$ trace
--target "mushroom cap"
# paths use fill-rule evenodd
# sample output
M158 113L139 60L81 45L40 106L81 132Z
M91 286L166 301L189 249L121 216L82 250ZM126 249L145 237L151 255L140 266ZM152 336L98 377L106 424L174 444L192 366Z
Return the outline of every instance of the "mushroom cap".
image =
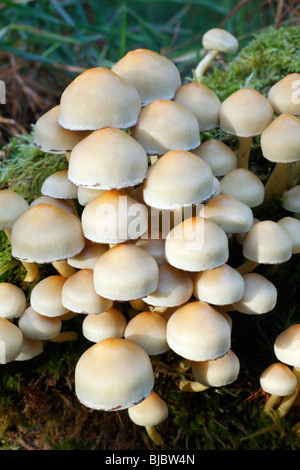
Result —
M239 312L246 314L263 314L273 310L277 302L277 290L273 283L261 274L257 273L248 273L243 275L244 283L244 293L241 299L233 304L233 308Z
M175 311L169 319L167 325L167 340L170 348L176 353L184 358L194 361L199 361L214 360L225 355L230 348L231 344L231 329L227 320L216 310L206 303L201 301L195 301L187 304Z
M235 92L223 101L220 107L220 126L223 131L229 134L235 135L239 137L251 137L260 135L265 128L272 121L274 112L270 102L260 93L254 89L244 88Z
M78 203L82 206L86 206L88 202L95 198L107 190L103 190L94 188L89 188L81 186L77 186L77 195Z
M158 99L172 99L177 89L181 84L181 79L180 74L175 64L168 58L154 51L146 49L136 49L129 52L116 63L113 66L111 70L124 78L133 85L139 92L143 106Z
M272 162L290 163L295 162L300 160L300 119L290 114L281 114L272 121L264 130L261 135L261 147L263 155L266 159Z
M18 218L22 215L28 210L29 206L28 202L20 195L14 191L9 189L0 190L0 229L11 229L14 224Z
M181 305L189 300L193 292L193 282L189 274L166 263L159 265L159 276L158 287L154 292L143 298L144 302L152 306L169 307L173 307Z
M34 340L23 336L23 340L22 344L21 349L18 355L15 359L15 361L23 361L30 360L42 353L44 348L43 345L43 341L41 340Z
M292 254L292 241L290 236L286 230L276 222L269 220L264 220L252 225L252 226L244 238L243 245L243 253L246 259L248 259L258 263L267 264L275 264L284 262L290 259Z
M44 152L56 153L61 154L72 150L77 143L82 139L86 137L89 133L88 131L71 131L62 127L58 123L58 119L60 108L60 104L52 108L40 117L37 121L34 127L33 140L34 145Z
M68 170L61 170L54 173L45 179L42 185L41 190L42 195L49 196L53 198L62 199L77 199L77 187L68 180Z
M82 323L82 330L84 337L91 341L96 343L106 338L113 337L123 337L127 322L123 314L118 310L112 307L106 311L99 313L90 315L86 315Z
M104 67L95 67L86 70L72 81L63 92L61 97L58 123L66 129L79 131L88 130L95 130L106 127L127 128L136 124L141 107L141 99L137 90L132 84L112 71Z
M0 317L0 364L6 364L12 361L17 357L21 350L23 339L23 335L19 327L13 323L9 320L5 318Z
M12 254L15 258L31 262L44 263L49 263L60 260L64 260L81 252L84 247L84 238L80 221L78 217L56 206L47 204L38 204L25 212L16 222L13 227L11 240L12 248Z
M272 364L265 369L262 373L260 377L260 384L262 389L266 392L273 395L282 396L287 396L291 394L295 391L297 384L297 380L295 375L289 367L285 364L277 362Z
M300 185L296 185L287 191L284 195L282 199L282 207L288 211L296 213L300 213Z
M144 349L149 356L162 354L166 352L170 349L166 338L167 320L159 314L151 311L143 311L134 316L127 324L124 333L124 338L131 341Z
M193 377L196 381L207 387L218 387L225 386L234 382L237 378L239 374L240 368L240 363L238 358L236 354L231 349L230 348L227 353L223 356L215 360L203 361L192 362L191 368Z
M210 166L199 157L190 152L177 150L179 151L169 151L162 156L149 168L144 185L143 195L145 203L150 206L159 209L174 209L200 203L210 198L214 193L213 175Z
M277 359L285 364L292 366L300 370L300 323L297 323L290 326L279 334L275 340L274 345L274 351Z
M70 310L63 306L62 299L62 292L63 286L66 281L66 278L60 275L52 275L43 279L36 284L33 288L31 292L30 301L31 307L38 313L45 316L50 317L58 317L63 315Z
M140 183L145 179L148 167L147 154L141 144L123 130L109 127L97 130L84 139L72 150L69 162L68 175L69 180L75 185L93 189L100 189L105 190L123 188L136 185Z
M286 113L291 114L296 116L300 115L300 102L298 96L297 90L300 84L300 73L292 73L287 75L280 80L271 87L269 91L268 98L273 108L275 113L280 114Z
M237 168L237 158L235 152L227 145L221 141L216 139L210 139L200 144L198 148L191 152L195 154L202 158L211 168L214 176L218 177L226 175L229 172Z
M69 265L74 267L78 269L82 269L86 268L89 269L93 269L96 262L99 257L109 249L109 244L102 244L96 243L86 239L85 241L85 245L82 251L76 255L72 257L67 260Z
M151 394L154 384L154 377L150 359L146 352L139 346L127 340L120 338L106 338L92 346L84 352L77 363L75 370L75 392L80 402L87 407L99 410L112 411L124 409L128 408L139 403Z
M64 284L62 290L62 303L64 307L73 312L88 314L95 314L103 312L112 307L113 303L111 300L104 298L96 293L94 285L93 270L91 269L81 269L69 277Z
M129 408L128 410L128 414L130 418L136 425L143 426L155 426L160 424L166 420L168 416L168 407L165 401L153 390L150 395L144 400L140 403Z
M49 196L40 196L31 202L30 207L29 205L30 208L43 203L57 206L69 212L74 214L74 210L71 204L63 199L60 199Z
M193 294L198 299L214 305L228 305L241 299L244 293L244 281L242 275L235 269L227 264L221 266L214 269L199 272L194 274L193 281Z
M205 50L217 50L221 52L232 54L236 53L239 45L237 40L232 34L225 30L220 28L212 28L205 33L202 38L202 44Z
M251 171L247 169L241 168L237 168L230 171L222 177L220 182L221 186L221 193L225 195L233 197L239 200L251 208L259 206L264 200L265 190L264 185L257 175Z
M294 217L288 217L288 216L278 220L278 224L285 228L288 232L292 240L292 254L295 254L300 253L300 220Z
M0 317L8 319L19 318L25 310L27 305L26 301L26 297L24 291L19 287L9 282L0 282Z
M228 239L224 231L216 224L211 220L200 217L192 217L185 220L180 224L176 225L167 236L165 243L165 257L167 262L173 266L186 271L201 271L215 268L226 263L229 256Z
M151 238L141 238L137 240L136 245L139 246L145 250L151 255L152 255L157 262L158 266L166 262L165 257L165 238L161 232L151 232Z
M114 300L127 301L139 299L146 296L157 289L159 275L158 266L154 258L142 248L130 243L123 243L115 246L111 248L98 259L94 267L94 283L96 292L105 298Z
M60 317L47 317L38 313L30 306L29 306L20 317L18 320L18 327L22 332L24 336L30 339L39 340L48 340L53 338L57 336L60 332L62 324Z
M164 99L160 99L152 102L143 108L140 113L136 124L130 131L131 136L137 140L144 148L147 154L158 155L162 155L171 150L181 150L188 151L197 147L200 145L200 135L198 122L195 116L185 108L173 101Z
M174 97L174 101L194 114L197 119L199 126L199 131L201 132L215 129L219 124L219 111L221 103L216 93L205 85L195 82L191 82L181 86L178 88Z
M117 190L112 190L105 192L89 202L85 207L82 214L82 225L84 236L88 239L97 243L107 244L108 243L113 244L122 243L128 240L138 239L147 231L148 225L148 214L146 206L140 203L125 193Z
M220 227L227 233L235 233L248 232L253 224L253 214L251 208L236 198L222 194L213 198L201 207L199 212L199 216L212 221Z

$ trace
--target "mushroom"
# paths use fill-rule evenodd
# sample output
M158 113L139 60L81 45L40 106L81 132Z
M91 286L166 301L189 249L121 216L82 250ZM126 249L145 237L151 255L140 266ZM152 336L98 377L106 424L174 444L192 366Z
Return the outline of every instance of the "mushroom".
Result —
M265 194L265 190L264 185L257 175L251 171L247 169L241 168L237 168L230 171L225 175L221 178L220 182L221 188L221 194L233 197L239 200L244 203L251 208L257 207L263 203Z
M29 207L33 207L39 204L47 204L54 205L76 215L77 213L77 209L75 213L74 210L74 206L70 205L69 202L62 199L55 198L50 196L40 196L32 201Z
M80 220L78 217L56 206L47 204L38 204L25 212L16 222L13 227L11 240L12 246L12 254L15 258L35 263L52 263L62 276L67 277L75 271L68 265L66 260L82 251L85 243Z
M165 239L164 235L160 232L152 232L150 237L141 238L137 240L136 245L146 250L149 254L153 256L156 261L158 266L166 262L164 254L165 254Z
M154 51L146 49L138 49L129 51L124 57L114 64L111 70L115 73L124 78L134 86L138 91L141 98L142 104L144 106L158 99L172 99L176 91L181 84L181 78L178 70L173 61L162 55Z
M282 194L287 187L290 180L291 164L300 161L300 119L290 114L281 114L270 123L264 130L261 135L261 147L263 156L269 161L276 164L269 178L265 187L265 199L268 200L273 196Z
M220 52L230 54L234 54L237 52L239 45L238 41L232 34L225 30L221 28L212 28L203 35L202 42L203 47L207 52L203 59L200 61L195 70L196 79L200 80L214 59Z
M261 387L264 391L270 395L264 407L264 412L269 413L274 410L274 407L280 403L282 397L290 396L294 394L297 387L297 379L295 375L289 367L285 364L279 362L275 362L266 368L262 373L260 377L260 383Z
M66 88L61 95L58 122L63 128L77 131L92 130L96 130L107 127L113 127L121 129L128 128L136 124L141 108L141 99L137 90L132 84L112 71L104 67L95 67L86 70L74 79Z
M90 347L82 354L77 363L75 370L75 392L79 401L86 407L98 410L111 411L126 409L139 403L149 396L152 391L154 384L154 376L151 362L149 357L145 351L138 345L122 338L106 338Z
M47 317L38 313L30 305L19 318L18 321L18 326L21 331L26 338L37 340L48 340L57 336L60 332L62 324L60 317Z
M142 183L146 176L148 165L147 155L142 145L125 131L108 127L106 128L97 130L84 139L75 146L71 153L68 170L68 177L71 182L77 186L91 189L102 190L118 189L136 186L136 185Z
M82 323L82 330L84 337L93 342L96 343L106 338L117 337L123 338L127 322L125 317L120 311L112 307L107 310L100 313L86 315Z
M189 111L172 100L160 99L152 102L143 108L140 113L136 125L130 129L130 135L141 144L149 155L162 155L171 150L181 150L188 151L197 147L200 145L200 134L197 118Z
M300 253L300 220L294 217L288 217L288 216L280 219L277 223L286 229L290 236L292 241L292 254L296 254Z
M68 170L61 170L56 172L55 172L49 176L45 179L42 185L41 190L42 195L47 196L58 199L69 200L77 199L77 187L69 181L68 176Z
M62 299L62 290L65 283L67 279L60 275L52 275L43 279L36 284L33 288L30 295L30 303L32 308L38 313L45 316L50 317L60 317L67 313L70 310L63 306Z
M273 310L277 302L277 290L274 284L264 276L258 273L254 273L250 272L243 275L244 285L244 293L241 298L232 304L232 309L245 314L255 314L257 315L264 314Z
M15 360L20 353L23 341L23 336L22 332L18 326L8 319L0 317L0 364L6 364Z
M219 111L221 103L220 100L215 92L202 84L194 82L190 82L179 87L176 92L174 97L174 101L194 114L197 119L199 126L199 131L202 132L217 128L219 124Z
M285 192L282 198L282 207L286 210L294 213L294 217L295 217L299 218L300 210L300 185L297 185Z
M27 305L26 298L24 291L19 287L9 282L0 282L0 317L10 320L20 317L25 310Z
M270 89L268 95L268 99L272 105L273 109L276 114L291 114L295 116L300 116L300 103L296 96L297 92L300 82L300 73L292 73L287 75L273 85Z
M237 380L240 370L240 362L237 356L231 348L225 355L215 360L201 361L193 361L191 365L191 369L194 380L207 387L220 387L228 385Z
M76 255L73 256L67 260L68 264L73 267L79 269L93 269L96 262L99 257L109 249L109 245L107 244L96 243L90 240L86 239L85 241L85 245L82 251Z
M210 166L215 177L221 177L225 175L229 172L237 168L237 158L235 152L227 145L221 141L216 139L208 139L200 144L198 148L192 151L192 152L200 157Z
M30 360L36 357L42 353L44 349L44 344L42 340L36 340L28 338L27 339L24 335L22 344L21 349L18 355L14 360L17 361L25 361Z
M82 186L78 186L77 189L77 195L78 203L82 206L86 206L88 202L95 198L107 190L103 190L94 188L87 188Z
M240 138L240 142L237 159L237 167L248 169L249 159L253 137L261 135L263 131L272 121L274 112L270 102L260 93L254 89L246 88L242 88L233 93L222 102L220 109L220 127L225 132L236 136Z
M140 403L129 408L128 409L128 414L130 418L136 425L140 426L144 426L148 435L153 442L158 445L162 445L162 438L161 434L157 431L155 427L162 423L167 419L168 415L168 407L165 401L154 391L152 391L151 394Z

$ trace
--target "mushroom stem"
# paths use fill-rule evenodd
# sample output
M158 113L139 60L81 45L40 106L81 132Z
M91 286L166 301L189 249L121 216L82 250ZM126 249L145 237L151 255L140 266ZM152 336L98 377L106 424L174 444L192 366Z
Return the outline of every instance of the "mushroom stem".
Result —
M287 187L289 183L290 177L290 163L283 163L277 162L266 184L265 189L265 201L270 200L273 195L281 195Z
M179 364L178 369L179 372L184 373L188 371L190 369L191 365L191 361L187 359L183 359Z
M129 302L133 309L137 311L142 311L146 309L148 309L146 303L141 299L136 299L138 300L133 300Z
M38 276L39 274L39 270L36 264L20 260L27 272L24 281L30 283L34 281ZM4 233L5 233L9 241L11 242L11 235L12 229L4 229Z
M59 333L57 336L56 336L48 341L53 342L54 342L58 343L70 341L76 341L78 338L78 334L74 331L67 331Z
M237 158L237 167L239 168L248 169L249 165L249 160L252 142L252 137L241 137L240 140Z
M158 445L161 445L162 443L162 438L159 432L156 430L155 426L145 426L146 431L148 435L153 442Z
M57 270L60 275L66 278L68 278L72 275L76 273L76 269L68 264L67 260L60 260L62 261L58 261L52 262L53 267Z
M293 371L296 376L297 380L297 385L296 389L293 394L287 396L283 398L281 402L277 408L277 412L280 418L285 417L295 402L298 396L299 396L300 384L300 368L293 367Z
M209 50L198 64L195 70L195 75L198 80L200 80L202 76L204 76L205 73L208 68L212 62L218 54L219 51L215 50Z
M238 267L235 269L242 275L247 274L251 272L258 266L259 266L259 263L251 260L247 260L244 262Z
M291 170L290 176L290 180L289 183L292 184L296 179L299 176L300 172L300 161L296 161L298 162L295 162Z
M272 393L269 398L265 405L264 406L263 411L266 413L271 413L274 409L274 407L278 405L281 399L281 397L277 395L273 395Z
M196 381L182 380L181 380L179 384L179 388L181 391L192 392L201 392L207 390L209 387L202 384Z

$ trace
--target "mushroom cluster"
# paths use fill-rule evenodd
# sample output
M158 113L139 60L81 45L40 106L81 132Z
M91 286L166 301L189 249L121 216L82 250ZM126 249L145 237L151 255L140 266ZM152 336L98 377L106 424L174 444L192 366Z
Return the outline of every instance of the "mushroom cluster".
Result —
M183 84L178 69L172 61L153 51L140 49L129 52L110 69L99 67L88 69L69 84L62 94L59 105L44 114L34 126L34 144L43 151L66 154L68 169L54 173L44 181L39 198L29 205L22 197L9 190L0 191L0 227L6 231L11 242L12 256L21 261L28 271L25 282L33 283L28 306L21 288L4 282L0 286L0 310L1 362L29 359L42 352L44 342L76 339L73 332L61 332L62 321L78 315L82 315L82 334L92 344L79 359L75 371L75 391L79 401L88 408L109 411L127 409L133 422L145 427L153 441L161 444L161 437L154 427L164 421L168 414L166 402L155 393L155 376L151 358L172 351L178 356L178 371L190 372L190 379L180 381L180 390L199 390L227 385L237 380L240 368L239 359L231 347L232 320L228 312L235 311L256 316L273 310L277 299L277 288L263 275L253 272L258 265L283 263L299 252L299 221L295 216L278 222L254 219L253 209L265 202L265 187L260 178L248 168L252 138L261 135L263 156L284 166L289 175L299 157L300 132L299 108L287 108L289 97L281 85L266 98L255 90L242 88L221 103L216 93L197 81ZM235 53L237 41L214 30L205 36L206 49L215 51L208 57L215 57L219 51ZM219 128L224 132L241 138L238 150L217 139L202 140L202 132ZM234 267L228 262L233 237L241 247L244 263ZM37 266L51 263L56 271L43 279ZM292 388L283 391L284 396L296 391L295 373L288 369ZM217 43L225 38L228 44L224 50ZM267 393L279 395L273 388L266 386ZM272 134L282 132L279 144ZM287 361L288 365L299 369L300 364ZM209 59L196 70L203 72ZM264 373L262 385L271 381ZM285 355L278 354L279 361L286 362ZM281 188L287 189L287 180L283 180Z

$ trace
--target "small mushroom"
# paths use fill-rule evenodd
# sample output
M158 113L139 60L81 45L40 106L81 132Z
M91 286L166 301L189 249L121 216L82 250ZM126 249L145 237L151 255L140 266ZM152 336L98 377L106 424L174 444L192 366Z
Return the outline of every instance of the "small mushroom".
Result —
M85 238L85 245L82 251L76 255L73 256L67 260L68 264L73 267L79 269L93 269L96 262L99 257L110 248L108 244L102 244L93 242Z
M260 383L261 387L264 391L270 395L264 407L264 412L269 413L280 403L282 397L290 396L294 394L297 387L297 379L295 375L292 371L287 365L280 362L276 362L267 367L262 373L260 377Z
M21 349L18 355L14 360L17 361L25 361L30 360L36 357L42 353L44 349L44 342L41 340L36 340L28 338L27 339L24 335L22 344Z
M21 350L23 341L23 335L21 329L11 321L5 318L0 317L0 364L6 364L10 362L14 361L19 354Z
M300 210L300 185L297 185L285 192L282 198L282 207L286 210L294 213L294 217L295 217L299 218Z
M275 113L278 114L285 114L283 113L291 114L295 116L300 116L300 103L296 96L296 92L299 87L300 81L300 73L292 73L287 75L274 84L270 89L268 95L268 99L271 103Z
M221 194L233 197L239 200L244 203L251 208L258 207L263 203L265 195L265 190L264 185L257 175L251 171L247 169L241 168L237 168L230 171L225 175L221 178L220 182L221 188Z
M47 317L38 313L30 306L29 306L19 318L18 321L18 326L21 331L25 337L30 339L37 340L48 340L53 338L59 334L61 329L62 323L60 317Z
M117 337L123 338L127 323L126 318L120 311L112 307L107 310L100 313L86 315L82 323L82 330L84 337L93 342L96 343L106 338Z
M221 141L216 139L209 139L200 144L200 146L196 149L191 152L200 157L210 166L215 177L222 177L231 171L237 169L237 158L235 152L227 145Z
M20 317L25 310L27 305L26 298L24 291L18 286L8 282L0 282L0 317L10 320Z
M66 314L70 310L63 306L62 299L62 292L63 286L67 279L65 277L58 275L52 275L43 279L36 284L33 288L30 295L30 304L33 309L38 313L45 316L50 317L60 317Z
M264 314L271 311L275 308L277 301L277 290L274 284L264 276L258 273L254 273L250 272L243 275L244 285L244 294L240 299L232 304L232 309L245 314L256 315Z
M191 369L194 380L207 387L220 387L228 385L237 380L240 370L240 362L237 356L231 348L225 355L215 360L201 361L193 361L191 365Z

